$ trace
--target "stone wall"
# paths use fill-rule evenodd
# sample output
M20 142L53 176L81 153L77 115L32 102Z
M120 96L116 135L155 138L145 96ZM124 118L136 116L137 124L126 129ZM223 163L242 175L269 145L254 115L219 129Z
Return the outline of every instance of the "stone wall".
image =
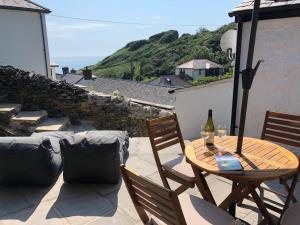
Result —
M154 118L169 113L157 107L147 106L136 103L122 97L106 95L95 92L89 92L76 86L67 83L62 81L54 81L40 75L27 72L7 66L0 66L0 102L18 103L22 105L22 110L47 110L50 117L55 117L68 116L73 124L79 123L82 120L91 122L98 129L106 129L127 130L131 136L147 136L147 132L145 122L146 118Z

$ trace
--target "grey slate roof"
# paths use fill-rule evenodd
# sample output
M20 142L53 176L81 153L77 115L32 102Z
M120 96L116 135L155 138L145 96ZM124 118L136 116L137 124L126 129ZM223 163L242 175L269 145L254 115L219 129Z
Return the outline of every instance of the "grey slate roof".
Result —
M164 75L150 82L149 84L158 85L176 88L185 88L193 86L193 85L180 78L179 76L173 75Z
M119 91L125 97L134 99L153 103L158 104L173 106L175 101L175 95L169 93L170 90L174 90L175 88L166 87L158 85L154 85L131 81L122 80L118 79L106 78L99 77L92 80L87 80L81 79L76 85L86 86L86 90L101 92L107 94L111 94L115 91Z
M40 5L29 0L0 0L0 8L9 9L21 10L28 11L33 11L47 13L49 13L52 12L48 9Z
M273 0L261 0L261 8L262 10L273 9L278 9L283 7L297 5L299 4L300 6L300 0L281 0L277 1ZM229 13L230 16L235 16L239 14L249 13L253 8L254 0L243 0L240 4Z
M73 74L72 74L68 73L70 74L66 74L59 78L59 80L66 81L67 83L76 84L82 79L83 79L83 75Z
M222 68L222 66L216 63L206 59L194 59L182 64L177 66L176 68L183 69L207 69L208 64L210 68Z

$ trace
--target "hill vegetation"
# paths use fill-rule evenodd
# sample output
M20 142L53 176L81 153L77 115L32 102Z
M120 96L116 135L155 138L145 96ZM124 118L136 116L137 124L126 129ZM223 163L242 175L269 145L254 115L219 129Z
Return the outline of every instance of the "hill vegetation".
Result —
M146 40L139 40L131 42L110 56L90 67L95 75L117 78L132 79L140 81L145 80L150 80L161 75L174 74L176 65L183 63L192 59L207 59L225 65L229 65L229 61L226 55L220 49L219 45L222 34L228 30L237 27L233 22L232 24L225 25L214 31L210 31L206 29L202 28L194 35L188 34L184 34L180 36L176 30L171 30L154 35Z

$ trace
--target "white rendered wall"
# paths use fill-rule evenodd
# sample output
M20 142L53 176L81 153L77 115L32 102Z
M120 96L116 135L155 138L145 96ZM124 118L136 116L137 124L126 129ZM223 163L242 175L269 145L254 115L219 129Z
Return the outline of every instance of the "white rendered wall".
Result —
M50 71L49 64L49 56L47 43L46 44L46 49L44 50L42 27L40 13L34 12L29 12L14 10L0 9L0 65L9 65L28 71L33 71L42 75L47 75L47 70ZM47 39L46 33L44 33L45 37L45 43ZM44 20L42 25L45 27ZM46 60L45 55L44 51L46 51Z
M276 111L296 114L300 115L300 17L291 18L259 21L257 38L255 50L254 66L259 59L264 59L265 61L261 66L253 83L252 89L250 90L246 124L245 131L245 135L256 137L260 136L266 110ZM250 28L250 23L244 23L241 60L241 69L246 68L246 62ZM239 124L239 118L242 95L242 85L240 81L239 87L238 112L237 124Z
M205 85L193 87L176 91L175 110L178 116L179 121L182 133L185 139L193 140L194 139L199 138L200 134L201 125L204 125L206 122L208 114L208 109L213 109L213 119L216 128L220 124L225 125L229 128L230 123L232 100L232 94L233 84L232 79L227 79L229 80L224 80Z

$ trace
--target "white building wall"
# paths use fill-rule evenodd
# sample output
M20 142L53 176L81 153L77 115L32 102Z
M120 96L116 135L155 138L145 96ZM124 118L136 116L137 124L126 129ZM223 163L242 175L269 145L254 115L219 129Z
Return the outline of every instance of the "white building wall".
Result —
M41 23L40 13L24 11L14 10L0 9L0 65L9 65L28 71L33 71L42 75L46 75L50 73L49 62L49 57L46 32L44 33L46 49L44 51L44 44L42 28L42 23L45 28L44 18ZM46 50L46 58L44 52Z
M260 136L266 110L276 111L296 114L300 115L300 46L299 42L300 38L300 17L260 21L258 27L257 39L255 48L254 65L260 58L265 60L259 69L253 83L252 89L250 90L246 124L245 127L245 135L256 137ZM246 67L247 52L249 40L250 24L245 22L243 32L241 63L241 70ZM239 124L239 118L242 95L242 85L240 81L239 87L238 112L237 124Z
M231 114L233 82L231 78L227 80L223 80L205 85L188 88L176 91L175 111L176 111L180 125L182 133L185 139L193 140L194 139L199 138L200 134L201 125L205 125L207 118L209 109L213 109L213 118L216 128L220 124L227 126L229 131L230 120Z

